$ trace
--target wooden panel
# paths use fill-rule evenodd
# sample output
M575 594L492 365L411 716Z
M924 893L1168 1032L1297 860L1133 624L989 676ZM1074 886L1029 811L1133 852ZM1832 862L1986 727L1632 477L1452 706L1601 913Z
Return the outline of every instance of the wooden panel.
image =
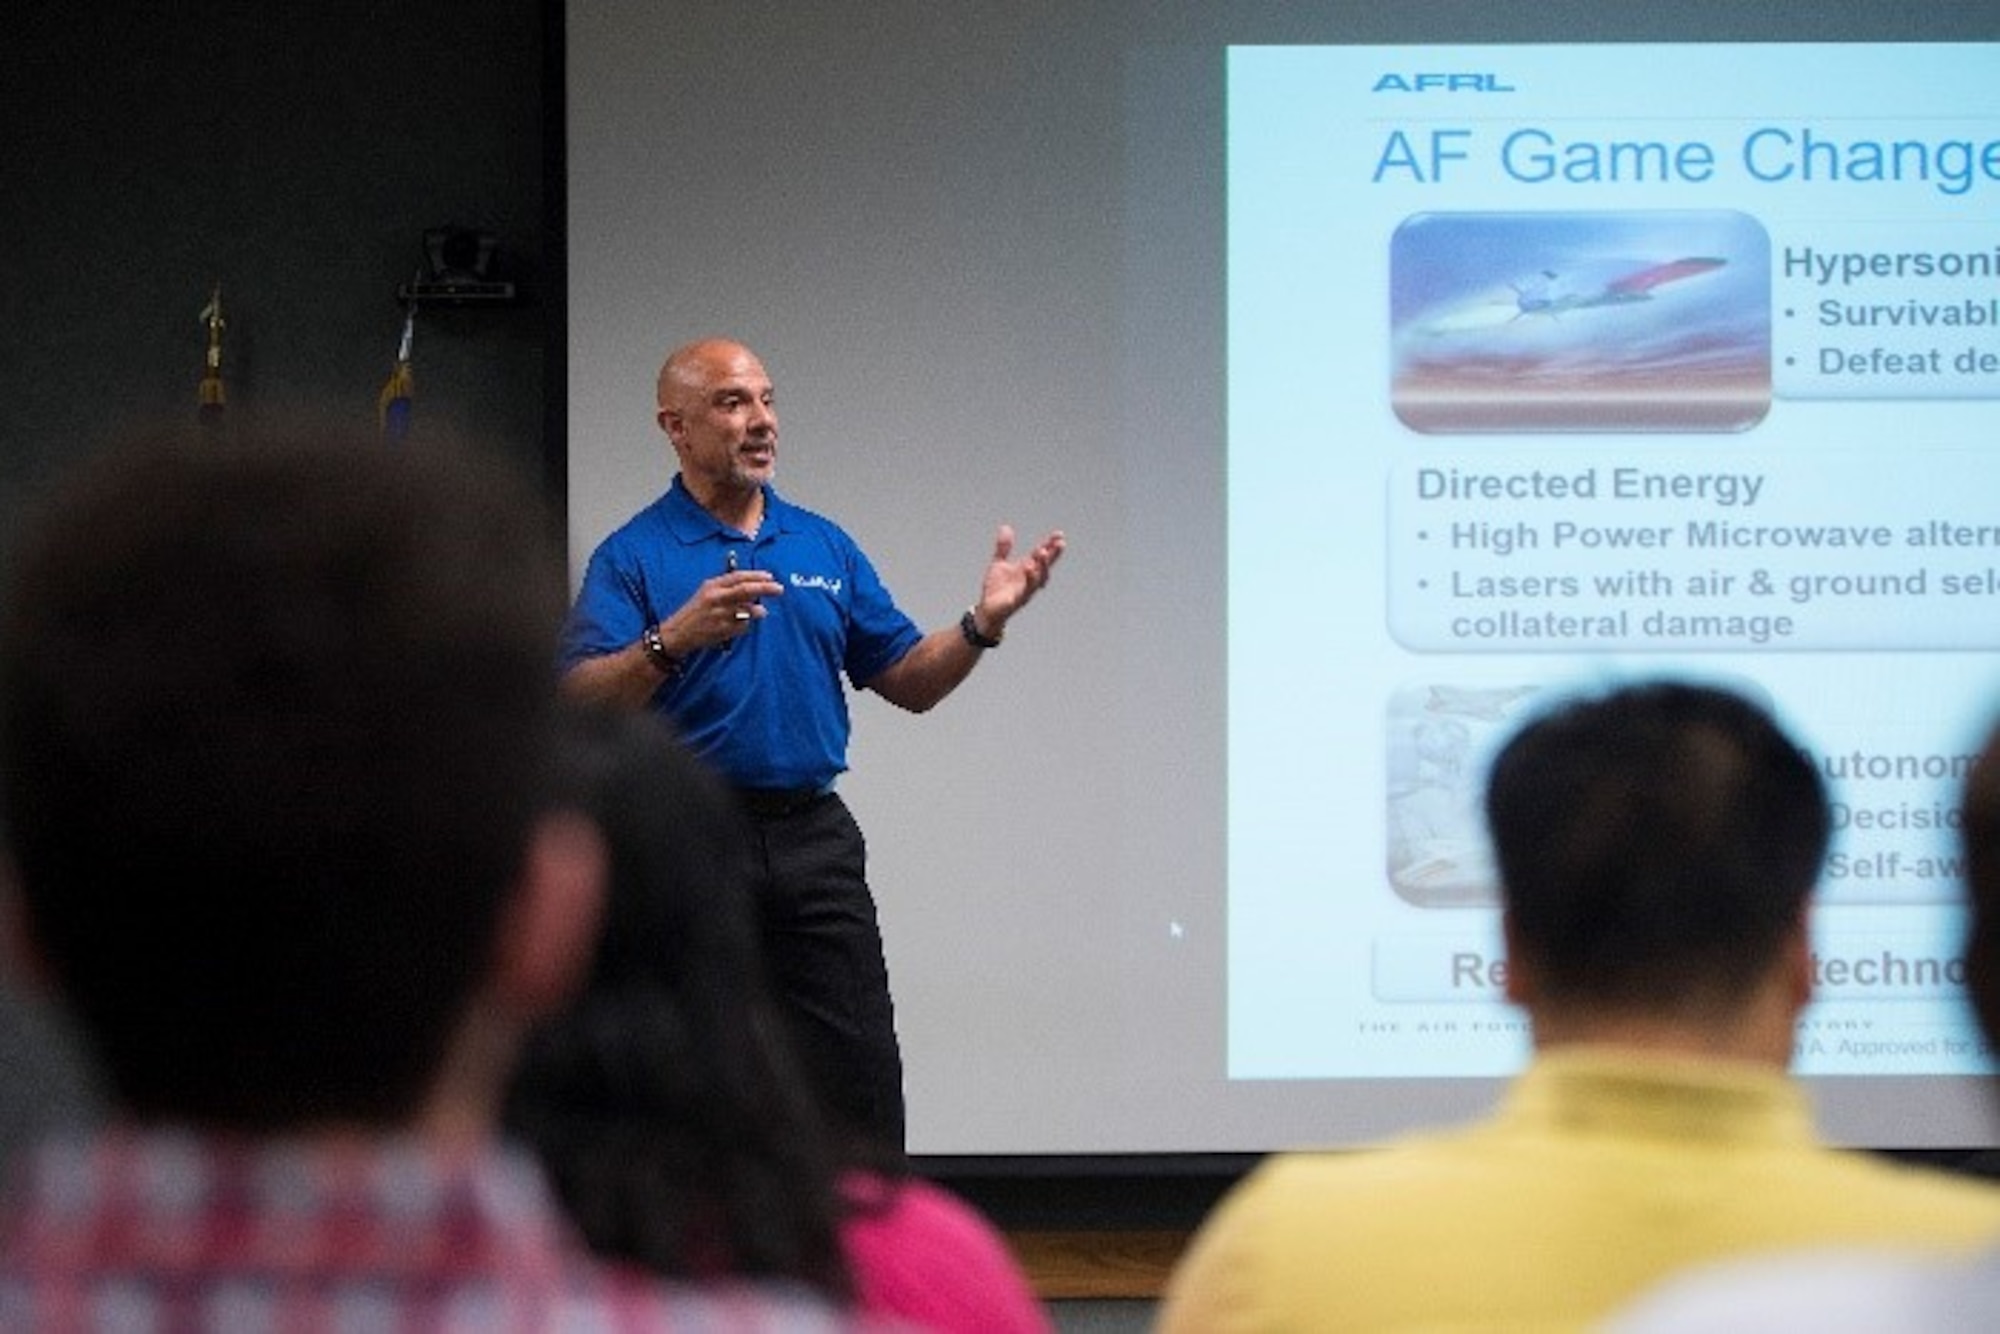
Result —
M1189 1234L1181 1230L1087 1230L1079 1231L1008 1231L1006 1238L1039 1296L1045 1299L1086 1298L1157 1298L1163 1290L1167 1275L1186 1244Z

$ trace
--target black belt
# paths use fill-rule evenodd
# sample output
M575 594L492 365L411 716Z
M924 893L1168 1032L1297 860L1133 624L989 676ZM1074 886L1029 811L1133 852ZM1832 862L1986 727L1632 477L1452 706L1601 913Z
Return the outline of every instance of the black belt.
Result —
M751 815L761 818L783 817L797 813L832 795L833 789L830 784L817 787L788 789L780 788L753 788L739 787L734 789L740 802Z

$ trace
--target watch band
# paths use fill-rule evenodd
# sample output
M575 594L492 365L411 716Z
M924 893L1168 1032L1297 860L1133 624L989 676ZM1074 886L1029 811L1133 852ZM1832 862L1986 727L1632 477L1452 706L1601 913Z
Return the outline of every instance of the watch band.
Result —
M681 675L685 665L684 659L669 653L660 634L657 624L649 624L642 633L642 642L646 655L655 668L667 679L676 679Z
M969 607L962 616L959 623L960 631L967 643L979 650L993 649L1001 645L1004 633L988 636L979 630L974 609Z

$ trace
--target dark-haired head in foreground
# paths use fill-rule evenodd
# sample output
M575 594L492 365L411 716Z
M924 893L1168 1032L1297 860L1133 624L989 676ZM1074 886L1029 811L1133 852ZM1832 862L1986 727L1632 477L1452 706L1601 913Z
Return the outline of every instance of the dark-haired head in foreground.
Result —
M1706 685L1661 680L1561 702L1527 722L1500 750L1489 771L1485 809L1503 893L1509 996L1528 1009L1541 1044L1609 1036L1709 1051L1725 1048L1781 1066L1789 1064L1794 1021L1811 993L1805 914L1831 835L1827 792L1815 766L1763 707L1740 695Z
M109 1126L58 1133L26 1153L0 1212L0 1328L549 1328L821 1330L847 1326L800 1285L713 1290L605 1268L576 1246L531 1160L497 1142L498 1099L527 1027L563 1001L585 969L604 902L604 840L590 819L556 800L555 639L566 583L553 517L524 479L470 448L388 451L361 431L118 448L58 484L12 556L0 617L0 784L9 834L5 867L23 960L71 1010L114 1101Z
M452 452L387 454L366 442L314 437L236 446L162 443L98 460L29 534L14 563L0 648L0 774L32 935L61 993L80 1019L120 1106L134 1116L243 1131L408 1122L430 1099L538 838L552 744L549 669L564 580L550 516L519 478Z

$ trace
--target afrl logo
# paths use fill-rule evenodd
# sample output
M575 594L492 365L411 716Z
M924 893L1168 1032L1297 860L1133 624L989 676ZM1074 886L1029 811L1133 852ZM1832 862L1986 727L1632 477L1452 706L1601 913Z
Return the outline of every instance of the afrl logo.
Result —
M1427 72L1410 74L1388 73L1380 76L1373 86L1371 92L1428 92L1433 91L1495 93L1510 93L1516 91L1512 85L1502 83L1497 74L1476 72Z

